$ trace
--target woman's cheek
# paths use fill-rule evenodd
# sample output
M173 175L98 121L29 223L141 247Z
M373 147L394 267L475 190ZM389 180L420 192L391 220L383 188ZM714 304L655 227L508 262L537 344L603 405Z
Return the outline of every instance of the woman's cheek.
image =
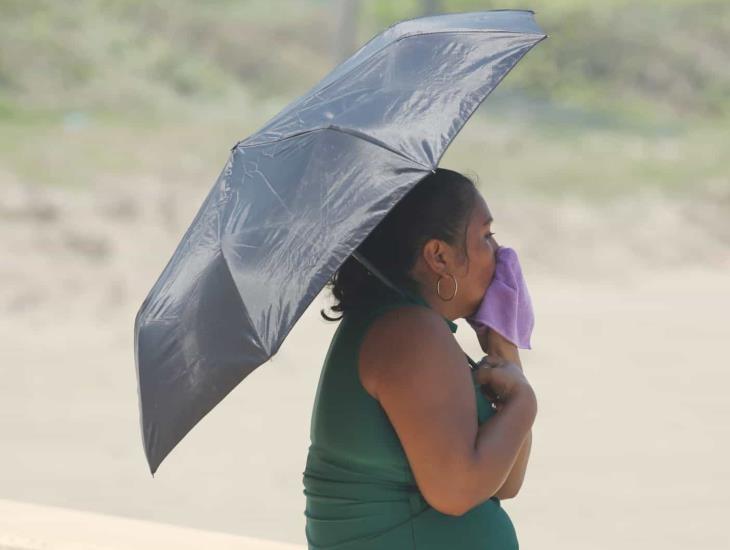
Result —
M492 265L490 264L485 271L485 284L490 284L493 278L494 274L494 269Z
M494 275L494 267L490 265L490 268L486 271L487 275L484 281L483 285L484 287L488 287L491 283L493 279Z

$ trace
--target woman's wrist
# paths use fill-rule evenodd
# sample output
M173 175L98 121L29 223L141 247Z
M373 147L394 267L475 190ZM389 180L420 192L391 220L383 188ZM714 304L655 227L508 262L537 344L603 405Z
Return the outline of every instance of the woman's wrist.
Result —
M487 351L488 355L497 357L517 364L521 369L522 366L519 354L518 348L509 342L508 344L503 344L491 346Z
M483 352L490 356L510 361L518 365L522 370L522 365L517 346L489 327L485 326L479 326L474 329Z

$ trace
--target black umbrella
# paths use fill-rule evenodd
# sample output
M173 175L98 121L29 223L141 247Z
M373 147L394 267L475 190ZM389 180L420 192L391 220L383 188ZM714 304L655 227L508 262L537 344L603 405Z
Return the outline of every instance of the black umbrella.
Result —
M135 350L144 448L152 473L189 430L252 371L275 354L295 323L331 277L387 213L423 177L435 170L443 153L469 117L509 71L536 44L546 37L534 20L532 11L501 10L425 17L397 23L369 41L306 94L293 102L253 135L235 145L222 172L135 318ZM382 276L364 257L355 256L373 272Z

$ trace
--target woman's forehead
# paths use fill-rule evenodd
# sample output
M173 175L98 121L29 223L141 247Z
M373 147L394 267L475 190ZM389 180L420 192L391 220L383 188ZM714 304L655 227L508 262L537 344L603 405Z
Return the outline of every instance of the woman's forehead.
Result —
M472 213L472 223L482 226L494 220L491 212L488 207L485 200L480 196L477 199L475 207Z

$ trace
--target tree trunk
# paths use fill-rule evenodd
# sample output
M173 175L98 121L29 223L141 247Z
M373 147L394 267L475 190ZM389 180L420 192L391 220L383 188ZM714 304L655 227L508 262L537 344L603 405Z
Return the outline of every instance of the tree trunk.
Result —
M441 12L440 0L421 0L421 10L424 15L433 15Z
M333 49L333 56L336 64L350 56L356 49L358 37L358 27L357 23L359 7L359 0L335 0L338 21L335 39Z

